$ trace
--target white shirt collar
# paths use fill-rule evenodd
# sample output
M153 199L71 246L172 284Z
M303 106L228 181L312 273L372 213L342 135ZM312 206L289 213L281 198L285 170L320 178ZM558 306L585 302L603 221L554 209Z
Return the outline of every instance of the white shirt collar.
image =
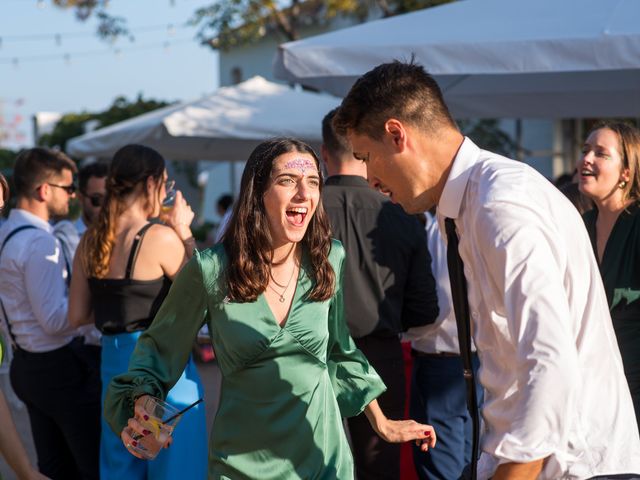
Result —
M448 177L438 204L438 212L442 217L456 219L459 215L463 197L465 192L472 166L476 163L479 157L480 149L469 138L465 137L455 157Z

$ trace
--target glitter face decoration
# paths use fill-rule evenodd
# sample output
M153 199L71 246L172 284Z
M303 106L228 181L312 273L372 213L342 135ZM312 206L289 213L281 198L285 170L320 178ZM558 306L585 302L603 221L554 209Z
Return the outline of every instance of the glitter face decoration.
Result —
M300 171L303 175L309 170L313 170L311 171L317 172L317 167L314 161L308 158L304 157L298 157L300 158L295 158L289 161L284 165L284 169L296 169Z

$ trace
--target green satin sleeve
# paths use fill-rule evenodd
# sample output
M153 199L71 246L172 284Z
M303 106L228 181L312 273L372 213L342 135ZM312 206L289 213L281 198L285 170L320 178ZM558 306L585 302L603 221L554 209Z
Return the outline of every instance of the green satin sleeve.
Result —
M328 323L329 332L328 353L328 370L342 417L351 417L360 414L369 403L383 393L387 388L375 370L369 363L364 355L355 345L349 333L344 314L343 286L344 282L344 268L345 252L340 242L333 240L330 257L336 276L336 292L331 301Z
M128 371L113 378L107 389L104 407L104 417L114 432L119 435L129 419L133 416L135 400L142 395L149 394L163 399L178 380L184 369L191 351L193 342L207 315L207 296L204 289L200 263L200 255L197 251L193 258L185 265L176 278L168 294L151 325L139 338L129 363Z

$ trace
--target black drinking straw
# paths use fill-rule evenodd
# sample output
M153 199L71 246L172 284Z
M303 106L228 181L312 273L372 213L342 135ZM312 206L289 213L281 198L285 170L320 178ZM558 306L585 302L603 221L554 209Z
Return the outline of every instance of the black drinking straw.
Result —
M201 398L196 401L183 409L166 420L161 423L165 424L171 421L177 417L183 414L190 409L197 405L203 401L203 398Z

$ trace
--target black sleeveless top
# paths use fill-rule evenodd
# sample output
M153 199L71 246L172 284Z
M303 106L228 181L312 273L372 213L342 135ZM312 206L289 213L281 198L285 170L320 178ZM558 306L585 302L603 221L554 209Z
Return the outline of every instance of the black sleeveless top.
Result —
M91 294L96 327L105 335L145 330L151 323L167 294L171 285L171 280L165 276L152 280L137 280L130 278L137 258L142 240L151 223L143 227L136 235L133 242L126 269L125 278L121 279L101 279L90 277L88 281Z

